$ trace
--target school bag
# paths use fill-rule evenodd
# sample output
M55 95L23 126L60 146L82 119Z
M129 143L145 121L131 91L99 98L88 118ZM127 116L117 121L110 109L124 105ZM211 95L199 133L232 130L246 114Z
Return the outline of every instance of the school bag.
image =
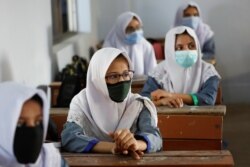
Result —
M59 78L62 83L61 86L59 90L59 94L57 98L57 107L69 107L71 101L74 96L82 89L86 87L86 78L88 65L86 60L76 55L72 57L72 63L67 65L63 70L61 74L61 77Z

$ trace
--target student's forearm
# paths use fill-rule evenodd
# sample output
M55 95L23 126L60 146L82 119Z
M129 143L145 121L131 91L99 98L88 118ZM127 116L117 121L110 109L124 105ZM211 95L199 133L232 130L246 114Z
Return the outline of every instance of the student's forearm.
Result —
M175 97L176 95L177 97L182 99L184 104L193 105L194 103L193 104L193 100L191 96L192 95L186 94L182 94L174 93Z
M106 142L100 141L102 142L99 142L93 147L91 151L93 152L102 153L114 153L115 143L110 142Z
M115 143L109 142L100 142L98 143L93 147L91 151L93 152L102 153L114 153ZM137 140L138 148L136 149L143 151L145 151L147 149L147 145L146 142L145 142L141 140Z
M138 150L143 151L145 151L147 149L147 145L145 141L141 140L137 140L138 148Z

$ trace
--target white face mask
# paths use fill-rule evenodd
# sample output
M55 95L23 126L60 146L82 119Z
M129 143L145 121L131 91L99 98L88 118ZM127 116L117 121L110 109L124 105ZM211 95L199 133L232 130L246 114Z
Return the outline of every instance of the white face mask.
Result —
M200 22L200 17L198 16L193 16L189 17L183 17L182 20L182 25L187 26L195 30L196 30Z
M184 50L182 51L176 51L175 53L175 57L177 64L179 64L181 67L186 68L190 67L197 62L198 57L198 53L197 50Z

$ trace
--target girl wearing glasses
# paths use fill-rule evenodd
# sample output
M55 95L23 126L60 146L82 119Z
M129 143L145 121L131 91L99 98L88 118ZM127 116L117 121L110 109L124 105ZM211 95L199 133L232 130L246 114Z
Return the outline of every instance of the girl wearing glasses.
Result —
M87 75L87 87L75 96L71 102L67 121L62 132L62 145L65 150L71 152L86 153L90 152L120 154L130 154L133 158L138 159L146 152L155 152L160 150L162 146L162 141L159 130L157 127L157 116L156 109L152 102L147 98L141 97L140 95L131 93L131 81L133 74L131 63L129 58L126 53L114 48L103 48L95 53L90 62L90 63Z
M104 47L114 47L126 52L129 55L132 62L132 67L135 71L135 75L147 75L149 71L151 71L157 64L155 55L154 50L151 44L143 37L142 22L139 16L136 14L132 12L125 12L120 15L117 19L116 23L115 24L106 37L104 43Z

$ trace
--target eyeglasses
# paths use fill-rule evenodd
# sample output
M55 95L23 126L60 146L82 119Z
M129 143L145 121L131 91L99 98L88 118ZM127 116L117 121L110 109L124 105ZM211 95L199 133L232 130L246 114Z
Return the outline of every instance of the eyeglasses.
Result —
M111 73L106 76L105 77L105 78L107 82L107 83L114 84L119 82L120 81L120 77L122 77L124 81L127 81L132 79L133 77L133 75L134 71L130 70L128 71L126 71L121 74L117 73Z

